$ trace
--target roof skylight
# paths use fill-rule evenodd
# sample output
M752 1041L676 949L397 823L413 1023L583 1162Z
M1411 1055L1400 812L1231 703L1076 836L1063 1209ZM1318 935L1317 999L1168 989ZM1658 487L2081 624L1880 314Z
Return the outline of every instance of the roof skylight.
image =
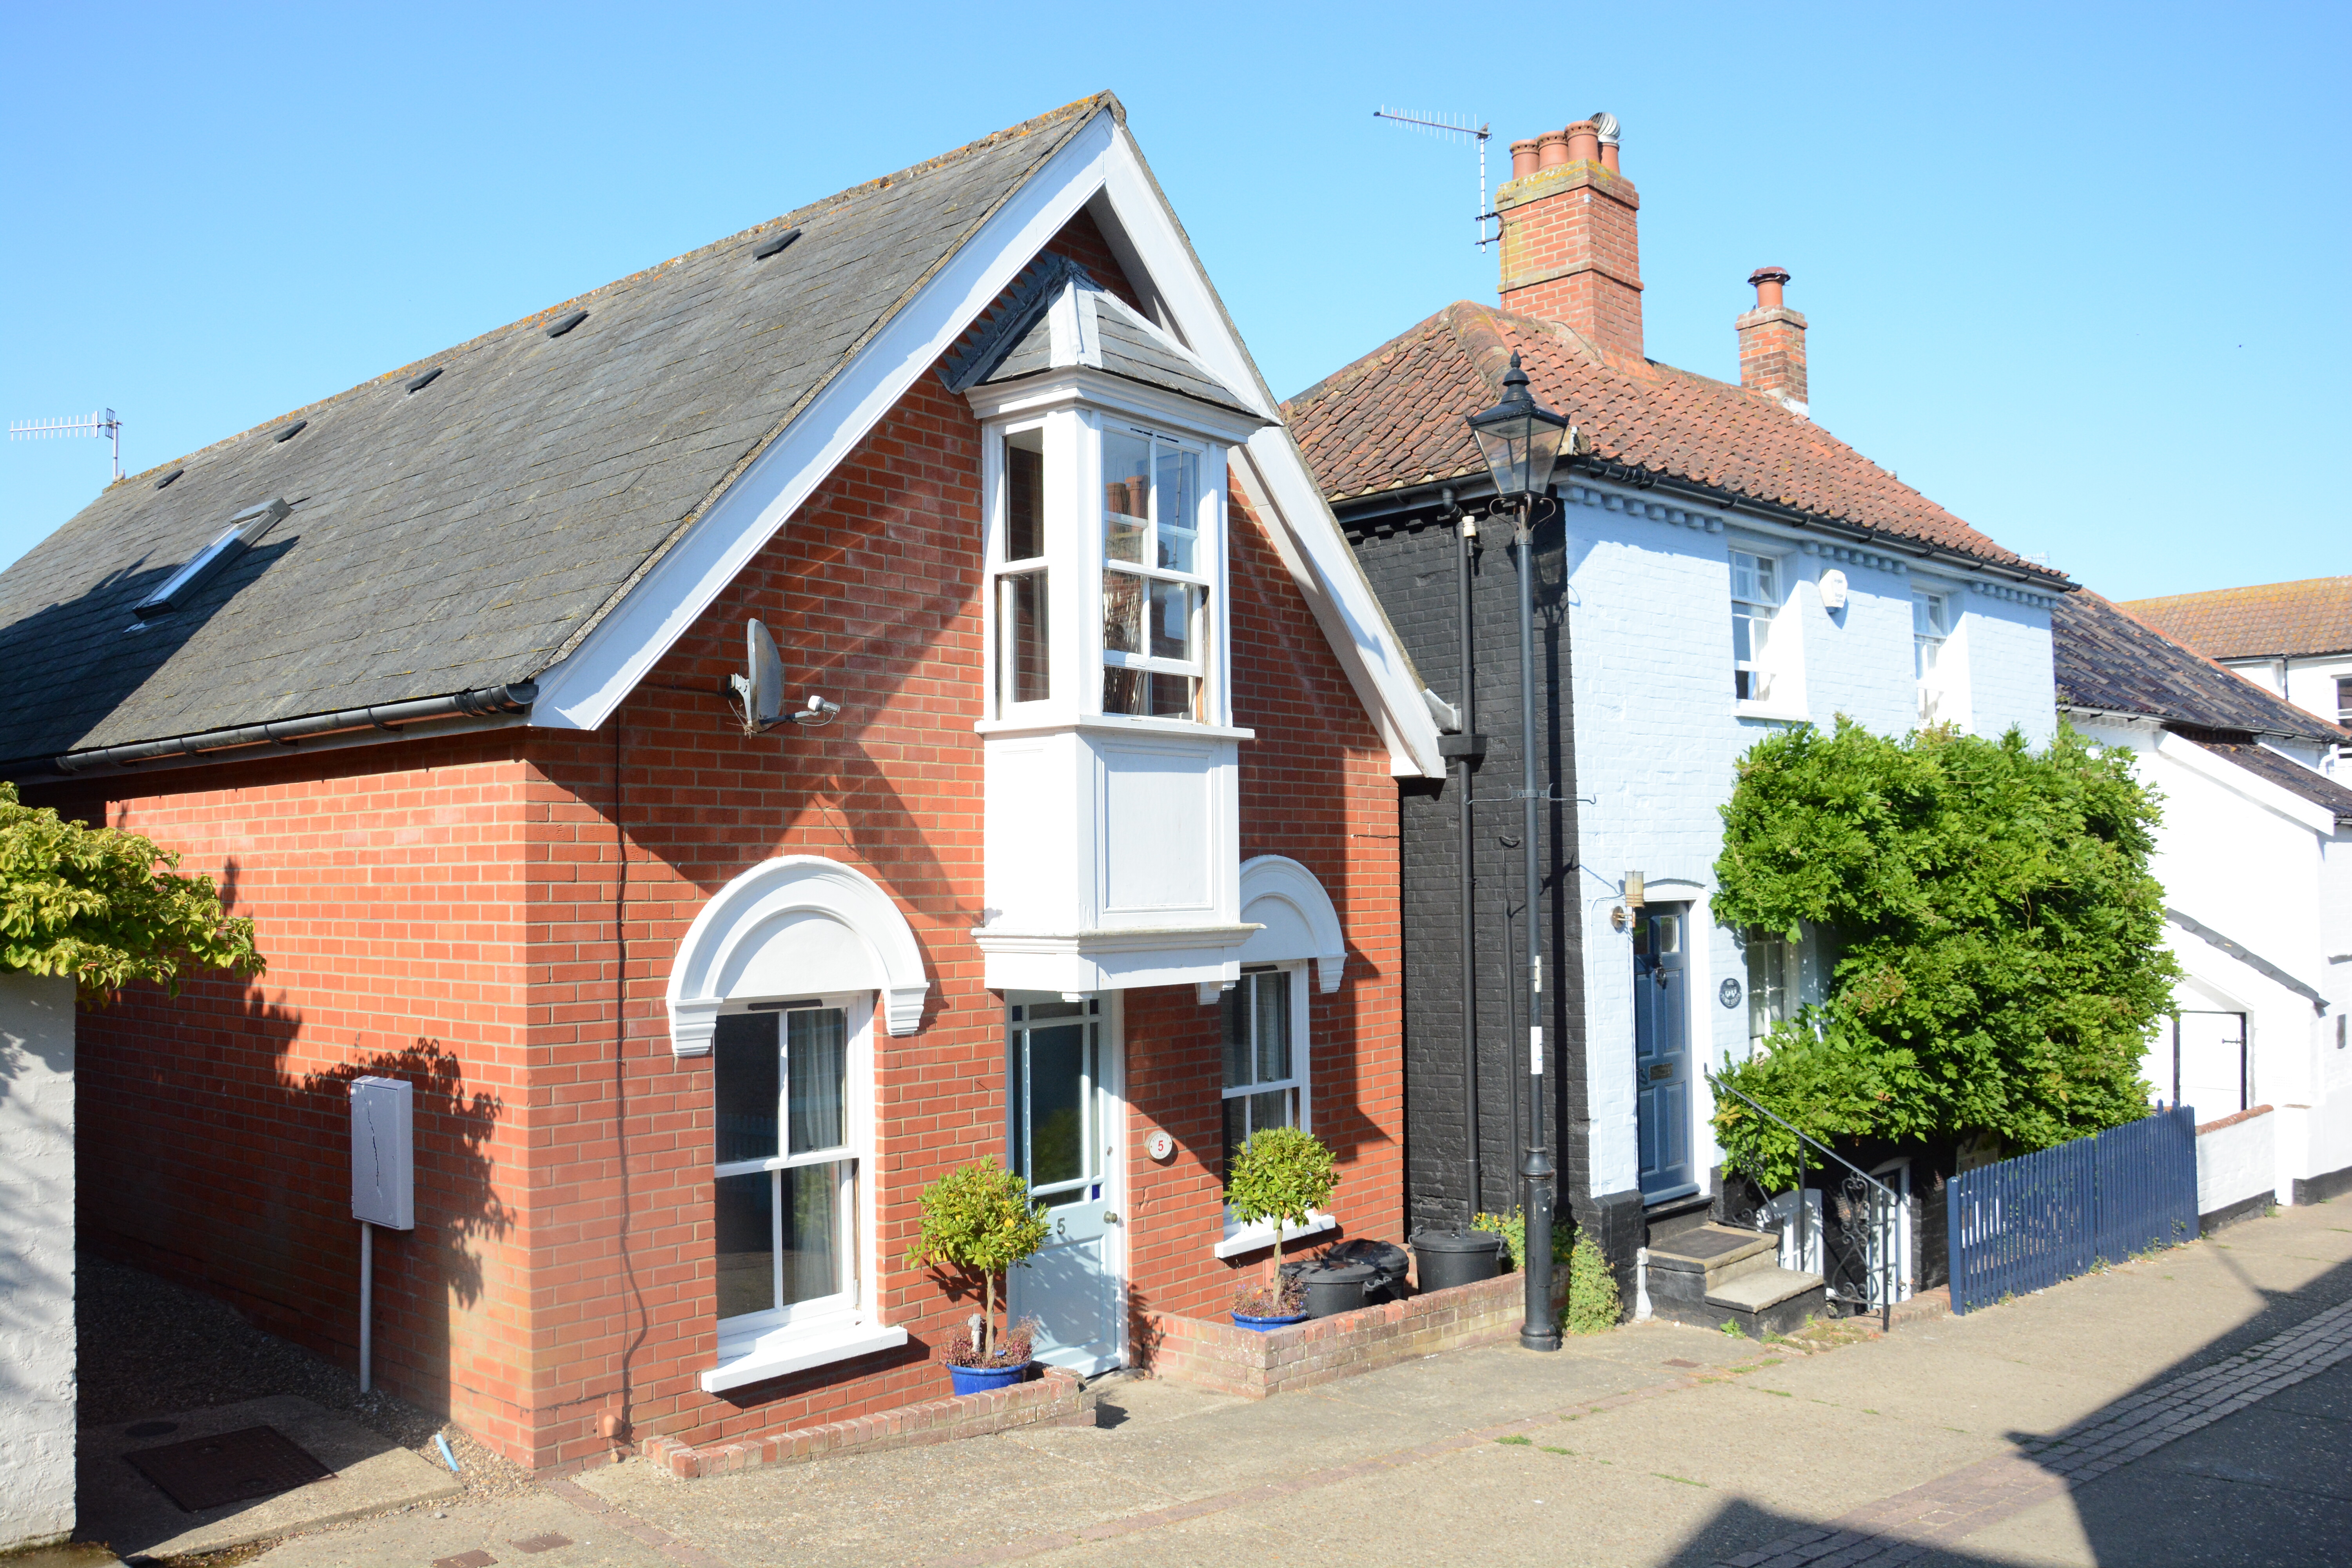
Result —
M424 389L430 384L443 374L442 367L436 366L425 371L406 382L405 392L412 395Z
M558 338L570 331L586 319L589 313L584 310L575 310L554 321L546 329L546 335L551 338Z
M188 604L202 588L277 522L290 513L290 506L279 498L235 514L226 528L134 608L140 618L175 612Z
M765 259L781 252L800 237L803 232L801 228L794 227L763 240L753 250L754 259Z

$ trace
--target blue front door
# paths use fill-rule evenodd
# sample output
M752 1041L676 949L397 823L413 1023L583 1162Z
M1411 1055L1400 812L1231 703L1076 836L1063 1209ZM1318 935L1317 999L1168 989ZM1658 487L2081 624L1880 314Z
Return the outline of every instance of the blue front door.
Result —
M1633 998L1641 1189L1646 1202L1655 1202L1696 1190L1691 1151L1691 1065L1688 1044L1687 905L1661 905L1635 912Z

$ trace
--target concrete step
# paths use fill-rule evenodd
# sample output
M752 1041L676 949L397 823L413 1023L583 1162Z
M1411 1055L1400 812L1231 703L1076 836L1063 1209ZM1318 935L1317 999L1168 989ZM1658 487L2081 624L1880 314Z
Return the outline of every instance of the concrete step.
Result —
M1704 1305L1722 1321L1730 1321L1753 1338L1775 1332L1786 1334L1802 1327L1807 1318L1826 1313L1826 1286L1819 1275L1775 1267L1747 1271L1708 1292Z
M1675 1238L1709 1223L1713 1198L1703 1194L1649 1205L1644 1212L1646 1245L1654 1248L1664 1247Z
M1648 1289L1655 1309L1663 1311L1667 1301L1699 1309L1709 1292L1749 1271L1777 1267L1778 1237L1708 1223L1680 1233L1649 1248Z

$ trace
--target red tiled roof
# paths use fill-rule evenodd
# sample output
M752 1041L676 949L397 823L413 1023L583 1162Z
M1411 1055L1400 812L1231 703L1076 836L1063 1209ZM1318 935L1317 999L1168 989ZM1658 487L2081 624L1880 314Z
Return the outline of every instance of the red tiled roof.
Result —
M2123 602L2126 610L2210 658L2300 657L2352 651L2352 575L2207 591Z
M1286 417L1328 500L1337 502L1485 473L1463 416L1496 402L1510 353L1518 352L1537 398L1570 417L1591 442L1594 457L1990 562L2042 572L1948 512L1817 426L1759 395L1653 362L1604 353L1570 328L1460 300L1284 404Z

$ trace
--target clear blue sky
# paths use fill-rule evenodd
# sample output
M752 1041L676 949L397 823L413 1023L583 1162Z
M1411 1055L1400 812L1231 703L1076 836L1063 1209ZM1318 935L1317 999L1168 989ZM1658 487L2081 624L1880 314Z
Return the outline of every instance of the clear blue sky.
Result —
M1495 261L1472 248L1473 153L1373 121L1381 103L1480 116L1506 144L1605 108L1625 123L1624 167L1641 189L1648 352L1700 373L1736 377L1733 326L1756 265L1790 268L1790 302L1810 315L1812 406L1818 421L1997 538L2117 597L2352 571L2352 503L2338 470L2348 443L2352 9L2337 6L1207 5L1136 6L44 5L12 0L0 83L8 158L0 180L0 414L13 419L117 408L135 472L600 283L1102 88L1112 89L1277 394L1295 392L1455 298L1492 298ZM100 442L0 445L0 562L12 561L89 500L108 478Z

